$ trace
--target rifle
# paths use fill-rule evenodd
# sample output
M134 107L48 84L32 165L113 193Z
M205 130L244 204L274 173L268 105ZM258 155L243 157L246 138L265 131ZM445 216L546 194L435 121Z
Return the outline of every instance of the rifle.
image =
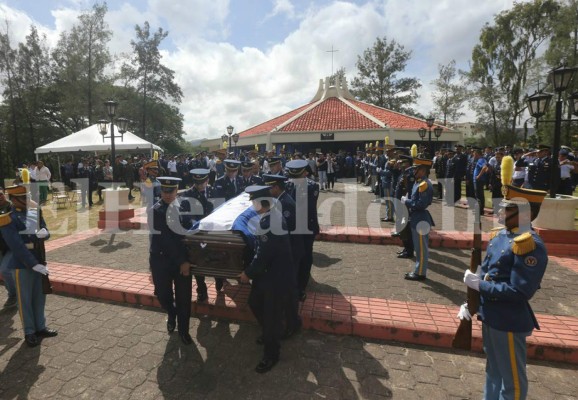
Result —
M477 210L475 210L475 218L473 240L473 247L471 251L470 264L469 270L474 273L476 273L478 266L481 265L482 251L482 239L481 234L482 230L481 221L481 206L478 206ZM465 350L471 350L472 334L472 320L461 319L457 330L452 342L452 347ZM467 292L467 306L471 316L473 317L477 312L479 308L480 298L479 292L468 287Z
M44 239L35 238L34 243L34 252L40 264L46 265L46 253L45 248ZM50 280L48 275L42 275L42 288L44 294L50 294L53 292ZM37 226L40 226L41 221L43 221L42 212L40 205L38 207L38 217Z

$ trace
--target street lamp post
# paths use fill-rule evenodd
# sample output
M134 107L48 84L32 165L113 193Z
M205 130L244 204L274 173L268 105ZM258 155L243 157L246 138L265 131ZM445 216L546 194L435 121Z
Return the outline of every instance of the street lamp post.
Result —
M222 135L221 139L222 139L223 142L227 141L228 143L228 150L229 152L232 146L232 139L234 140L235 146L235 151L236 149L236 144L239 138L239 137L238 133L233 135L234 127L230 125L226 128L226 133Z
M569 122L573 119L562 119L562 93L568 89L577 68L573 67L561 66L552 70L550 74L554 89L558 95L556 102L555 115L555 120L544 120L543 122L555 122L554 139L552 148L550 172L550 197L555 199L560 177L558 155L560 148L561 126L562 121ZM551 99L554 95L540 91L530 96L526 99L530 114L537 120L544 115L549 107ZM569 98L569 103L570 109L573 115L578 115L578 93L573 93Z
M114 126L115 128L114 121L115 122L114 118L116 113L116 109L119 103L113 100L109 100L103 103L107 110L108 115L110 119L110 136L105 136L108 132L107 125L109 122L103 119L98 121L99 131L103 138L103 143L107 137L111 139L111 165L113 165L113 177L114 175L114 171L118 173L118 169L115 164L116 156L115 142L115 138L120 137L122 142L124 133L127 131L129 120L125 118L117 118L116 121L118 125L118 128L120 135L115 135ZM119 180L113 178L114 182L115 181Z
M429 158L433 158L434 151L432 145L432 128L436 119L432 116L429 116L426 120L426 124L428 128L427 130L423 127L418 129L418 133L423 142L427 131L428 135L428 152ZM435 136L437 141L441 135L443 130L440 126L436 126L433 130Z

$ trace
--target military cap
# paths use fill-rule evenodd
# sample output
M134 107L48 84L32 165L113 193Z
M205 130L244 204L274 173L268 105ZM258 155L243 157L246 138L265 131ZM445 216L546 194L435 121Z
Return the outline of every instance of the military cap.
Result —
M400 155L399 158L400 161L404 162L408 162L409 164L413 164L413 163L414 158L408 155Z
M281 157L275 156L271 156L273 157L269 157L267 160L270 166L271 165L281 162Z
M161 191L166 192L172 192L172 191L177 189L182 179L181 178L164 176L162 177L157 178L160 183L161 187Z
M521 148L514 148L512 151L513 154L523 154L524 152L525 151Z
M455 148L463 148L465 147L461 144L459 143L455 145Z
M23 185L13 185L5 188L5 193L11 196L23 196L27 195L28 191L27 187Z
M431 168L433 164L433 161L429 159L417 158L413 158L413 165L417 166L418 167L422 167Z
M455 153L455 150L451 148L447 148L446 151L449 153Z
M251 170L254 166L254 161L252 160L246 160L241 163L241 165L242 169L247 170Z
M157 160L153 160L144 164L144 168L147 169L152 169L150 168L157 169L158 169L158 162Z
M209 176L210 170L202 168L196 168L198 169L194 169L190 170L191 177L194 182L197 183L201 183L207 180Z
M231 159L226 159L225 161L224 159L225 168L228 170L238 170L241 163L240 161Z
M289 179L286 177L281 175L271 174L263 174L262 177L264 185L268 185L271 186L277 184L283 184Z
M409 154L410 152L409 148L403 147L394 147L392 150L406 154Z
M269 186L261 185L252 185L245 188L245 193L249 194L251 200L260 198L265 197L270 197L270 188Z
M296 159L298 160L293 160L289 161L286 165L286 167L288 171L291 176L301 176L301 175L306 169L309 166L307 161L302 159Z
M506 207L510 207L528 203L538 205L542 203L545 197L548 193L546 191L522 188L510 185L505 185L502 191L504 197L499 206Z
M560 149L559 154L559 155L568 156L570 152L566 149Z
M541 150L551 150L551 146L544 144L538 144L537 148L538 148L539 152Z
M482 151L483 149L481 147L477 146L472 146L471 149L473 150Z

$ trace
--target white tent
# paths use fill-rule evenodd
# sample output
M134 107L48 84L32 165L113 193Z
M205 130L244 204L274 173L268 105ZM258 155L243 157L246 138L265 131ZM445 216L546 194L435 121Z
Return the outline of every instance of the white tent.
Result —
M65 137L40 147L36 148L35 153L39 154L82 151L86 152L103 151L111 151L111 142L110 133L103 141L103 136L100 134L97 123L80 131L71 134ZM162 150L160 147L143 139L128 131L124 133L123 138L115 137L115 150ZM115 136L119 136L118 128L115 124Z

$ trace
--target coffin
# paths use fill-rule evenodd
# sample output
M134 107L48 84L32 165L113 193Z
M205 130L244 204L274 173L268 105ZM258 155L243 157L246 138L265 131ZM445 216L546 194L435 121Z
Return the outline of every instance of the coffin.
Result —
M247 194L242 194L218 207L208 216L200 221L198 225L190 232L183 239L188 251L188 259L191 264L191 272L195 275L209 276L220 278L236 278L245 268L247 263L252 257L252 249L246 244L251 242L251 221L240 218L240 214L247 215L246 211L252 204Z

